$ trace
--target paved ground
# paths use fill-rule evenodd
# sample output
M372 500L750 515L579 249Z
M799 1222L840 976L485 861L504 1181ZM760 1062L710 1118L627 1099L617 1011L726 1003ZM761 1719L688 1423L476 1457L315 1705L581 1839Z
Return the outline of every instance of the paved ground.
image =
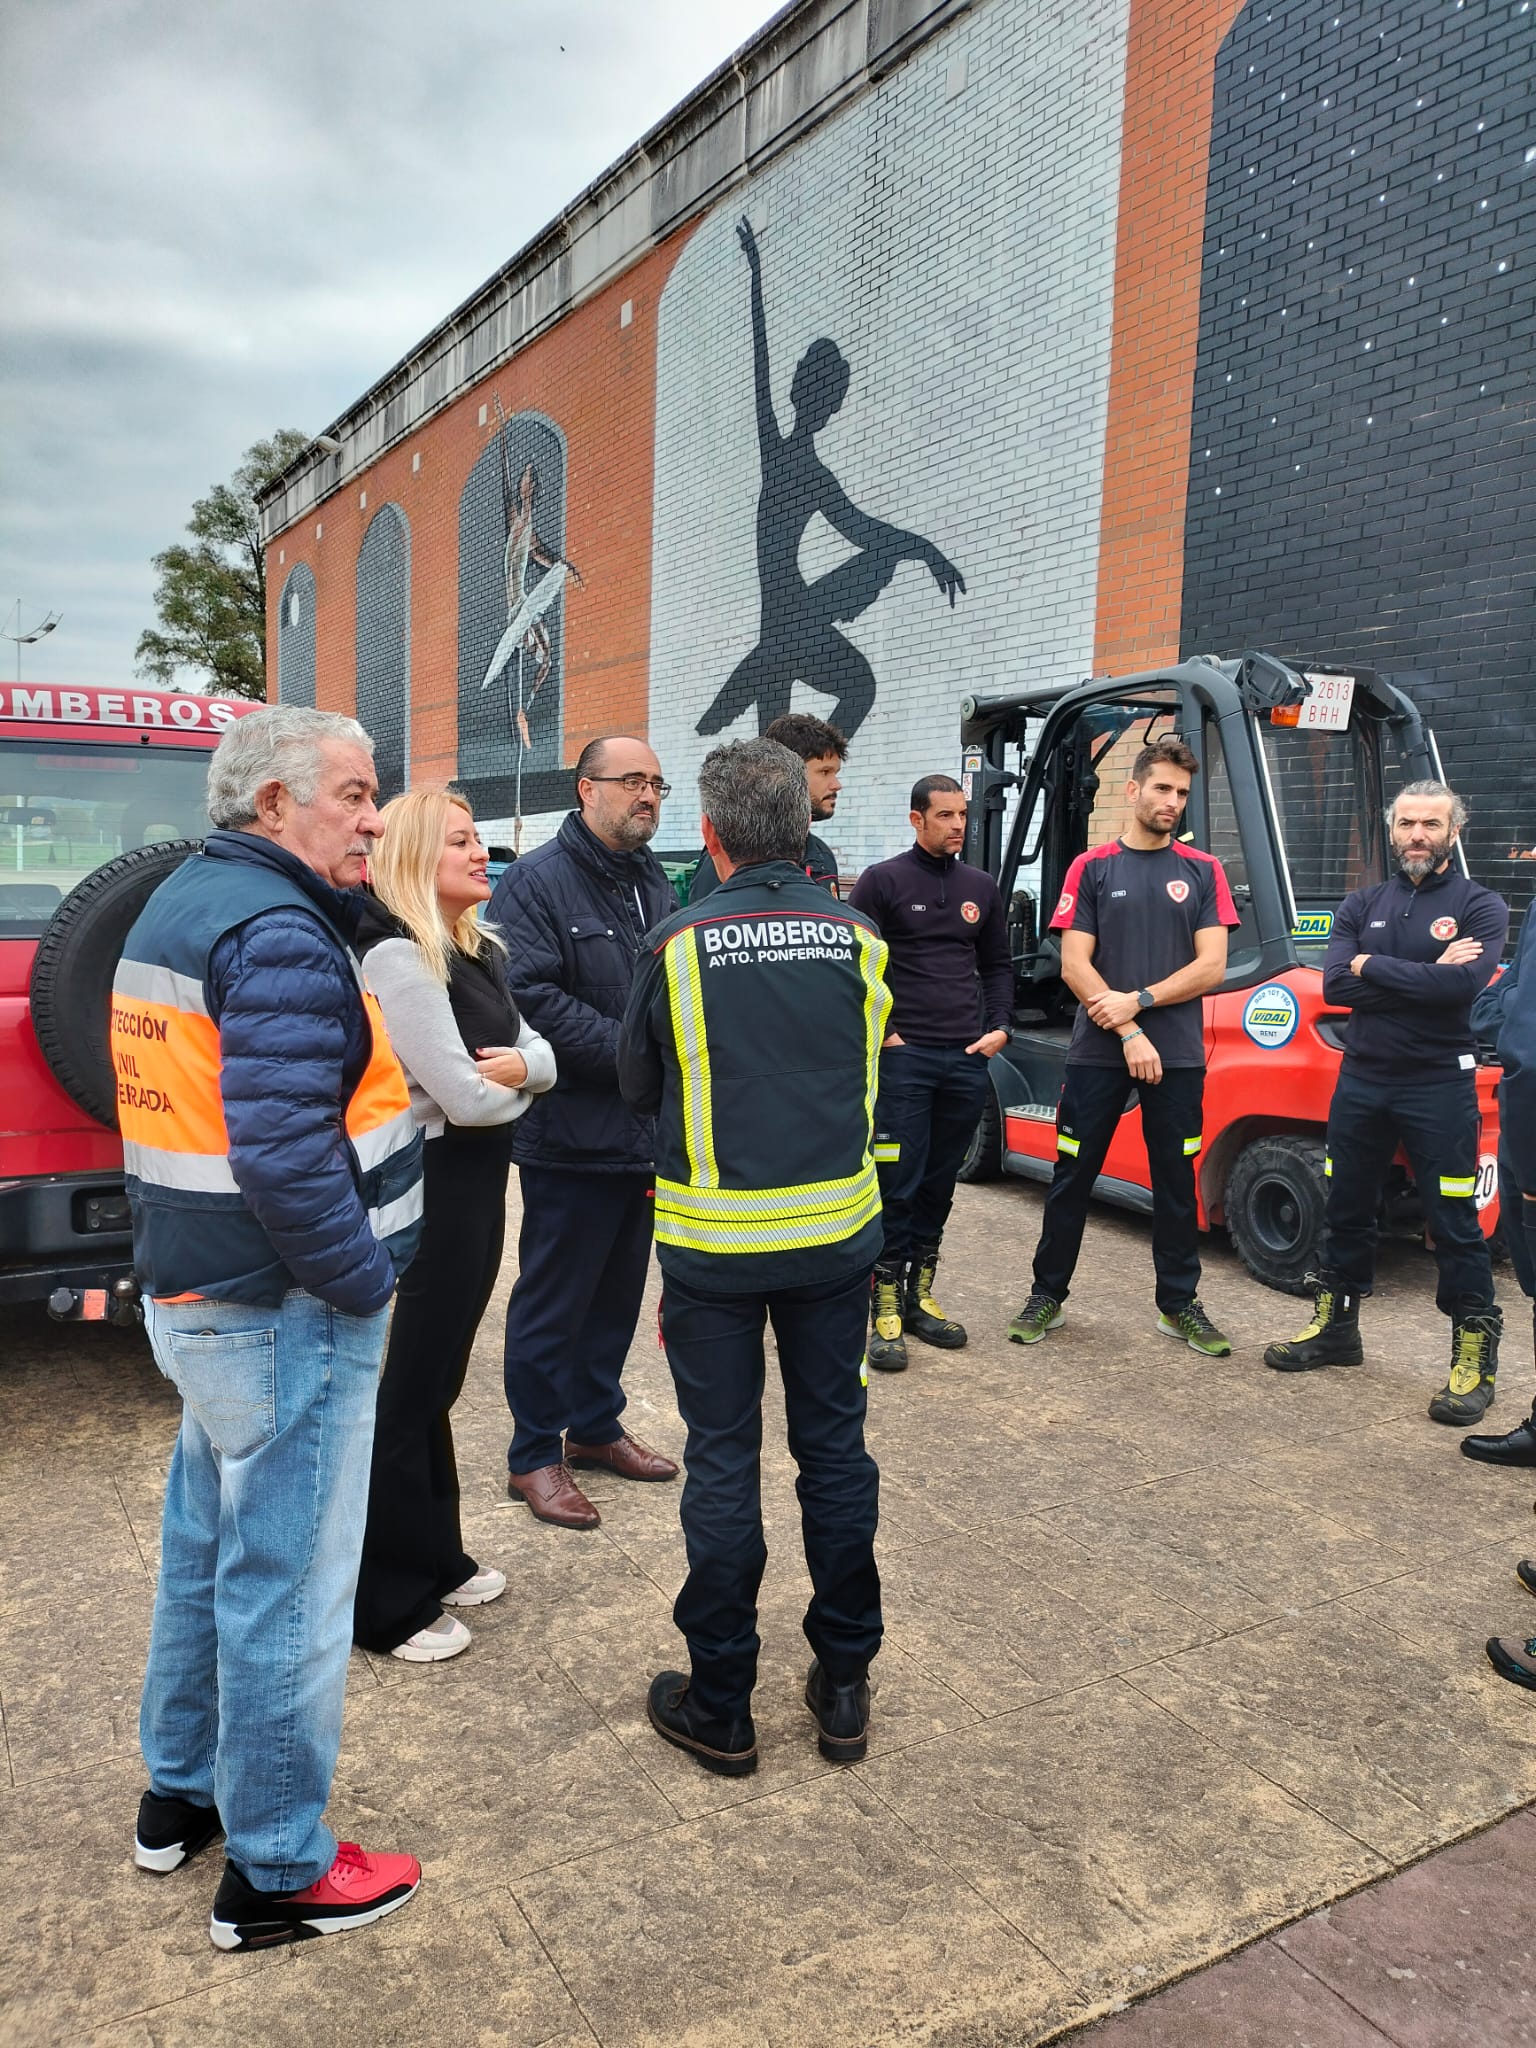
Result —
M1369 1313L1370 1367L1291 1381L1264 1371L1258 1351L1297 1314L1213 1250L1205 1297L1240 1346L1232 1362L1205 1362L1153 1332L1145 1223L1105 1213L1093 1223L1068 1328L1030 1352L1003 1342L1039 1214L1033 1189L962 1190L942 1297L976 1332L964 1354L921 1353L913 1372L872 1387L888 1621L869 1761L848 1772L821 1763L801 1701L805 1584L777 1405L770 1397L759 1774L748 1782L712 1779L654 1738L643 1718L647 1676L678 1656L668 1611L683 1568L674 1488L600 1487L601 1532L556 1533L504 1501L496 1306L459 1416L469 1546L510 1575L508 1596L471 1616L475 1647L441 1668L356 1657L331 1817L342 1834L418 1852L427 1872L420 1897L377 1932L254 1956L217 1956L205 1935L217 1861L159 1880L133 1871L127 1849L141 1777L134 1726L174 1400L135 1341L12 1315L0 1321L0 1693L6 1747L0 1789L0 2033L7 2043L474 2041L528 2048L1016 2047L1097 2015L1311 1913L1295 1932L1110 2023L1105 2048L1159 2041L1359 2043L1372 2035L1298 2032L1274 2001L1275 2032L1191 2033L1186 2004L1244 1971L1302 1970L1348 1997L1348 1956L1320 1929L1317 1909L1536 1796L1536 1701L1492 1676L1480 1644L1532 1618L1510 1566L1536 1548L1531 1475L1472 1468L1422 1412L1443 1373L1445 1341L1422 1254L1394 1250ZM682 1436L650 1322L629 1367L634 1427L674 1453ZM1468 2032L1391 2032L1404 2043L1527 2041L1516 2008ZM1524 1407L1532 1368L1517 1350L1499 1415Z

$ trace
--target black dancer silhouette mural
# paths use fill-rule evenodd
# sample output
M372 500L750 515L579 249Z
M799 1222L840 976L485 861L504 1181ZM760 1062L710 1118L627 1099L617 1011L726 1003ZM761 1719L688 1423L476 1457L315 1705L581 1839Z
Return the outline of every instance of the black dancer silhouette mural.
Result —
M736 232L750 270L755 399L762 481L755 524L761 609L759 642L738 665L695 728L701 736L715 735L755 705L759 732L789 709L795 680L836 699L826 717L851 738L875 704L876 675L862 652L836 628L866 612L890 583L900 563L910 560L925 565L952 607L967 586L959 570L931 541L873 518L855 506L815 450L814 438L840 409L848 393L852 371L837 345L825 336L812 342L794 372L790 394L796 420L789 434L781 434L773 403L759 250L751 224L743 217ZM808 584L802 575L798 556L807 527L817 512L859 553Z

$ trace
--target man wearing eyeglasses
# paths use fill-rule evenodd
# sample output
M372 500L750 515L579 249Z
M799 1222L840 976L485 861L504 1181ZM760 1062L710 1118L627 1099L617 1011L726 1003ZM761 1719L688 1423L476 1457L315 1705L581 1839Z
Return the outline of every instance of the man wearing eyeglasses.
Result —
M566 816L555 839L510 865L496 887L489 913L508 943L508 980L522 1012L555 1049L560 1079L517 1125L512 1146L523 1190L518 1274L506 1315L505 1386L515 1425L508 1456L508 1491L537 1517L561 1527L595 1529L600 1515L572 1474L587 1467L637 1481L673 1480L679 1468L623 1429L621 1371L636 1328L650 1257L654 1121L631 1111L621 1098L616 1065L620 1026L645 934L678 906L651 846L667 790L656 755L641 739L614 736L590 741L575 768L578 809Z

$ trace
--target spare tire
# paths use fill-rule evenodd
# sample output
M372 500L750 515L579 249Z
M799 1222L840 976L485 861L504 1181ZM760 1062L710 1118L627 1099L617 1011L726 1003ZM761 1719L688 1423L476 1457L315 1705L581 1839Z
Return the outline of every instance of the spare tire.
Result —
M108 1037L112 983L127 935L153 893L202 843L182 839L151 844L122 854L88 874L62 902L39 939L30 980L30 1015L38 1046L59 1084L84 1111L108 1128L117 1128L116 1091Z

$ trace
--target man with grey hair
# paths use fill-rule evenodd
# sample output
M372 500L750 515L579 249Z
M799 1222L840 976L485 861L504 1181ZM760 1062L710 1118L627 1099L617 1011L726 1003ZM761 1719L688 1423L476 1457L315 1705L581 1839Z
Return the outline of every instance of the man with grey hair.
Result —
M881 1243L880 1196L871 1142L878 1056L889 1010L884 943L865 917L834 901L799 865L811 815L804 764L779 742L763 738L716 747L700 769L703 837L721 881L715 892L657 926L631 996L619 1049L619 1086L636 1112L658 1115L654 1223L663 1275L662 1332L688 1437L682 1515L689 1569L673 1615L690 1648L691 1674L664 1670L649 1686L648 1715L657 1733L715 1773L739 1776L757 1767L751 1704L757 1665L756 1601L766 1556L759 1507L764 1320L774 1325L813 1596L803 1625L814 1654L805 1689L823 1757L851 1763L866 1754L870 1664L881 1643L880 1585L874 1555L879 1473L864 1446L864 1335L870 1272Z
M1480 1132L1470 1008L1497 968L1508 927L1508 908L1497 895L1469 879L1455 854L1467 813L1461 799L1441 781L1416 781L1401 789L1386 815L1396 870L1387 880L1349 894L1335 915L1323 973L1324 1000L1353 1011L1329 1116L1325 1164L1329 1192L1314 1288L1315 1316L1295 1339L1269 1346L1264 1361L1278 1371L1301 1371L1362 1362L1358 1304L1372 1289L1378 1217L1384 1188L1399 1146L1406 1151L1440 1271L1436 1305L1452 1320L1451 1371L1428 1408L1431 1419L1458 1427L1476 1422L1494 1400L1501 1317L1495 1302L1491 1262L1476 1203Z
M170 1872L225 1833L226 1868L214 1902L210 1937L223 1950L263 1946L371 1923L412 1897L421 1874L415 1858L339 1844L322 1819L336 1759L367 1499L377 1385L389 1300L415 1248L421 1217L421 1146L402 1073L353 951L366 853L381 833L370 740L350 717L281 705L252 713L228 727L209 765L207 842L156 891L129 934L114 983L111 1036L138 1276L155 1359L184 1402L165 1498L162 1553L139 1727L150 1783L140 1803L134 1857L143 1870Z

